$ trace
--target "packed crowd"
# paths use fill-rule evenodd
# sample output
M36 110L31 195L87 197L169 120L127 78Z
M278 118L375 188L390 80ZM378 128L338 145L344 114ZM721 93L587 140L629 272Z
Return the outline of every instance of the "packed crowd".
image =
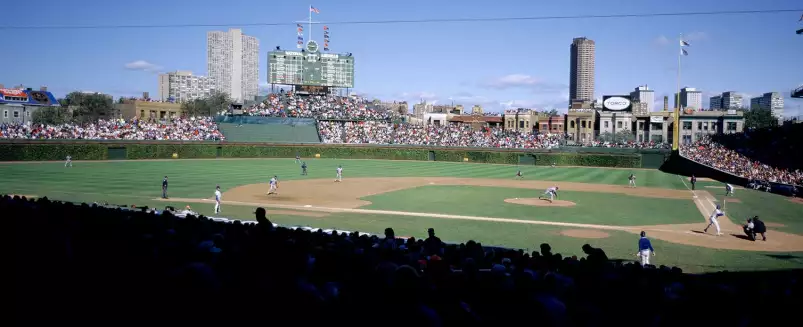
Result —
M99 120L93 123L85 124L70 124L54 125L32 124L0 124L0 139L75 139L98 140L180 140L184 141L225 140L213 118L205 117L193 117L191 118L179 118L161 122L149 122L137 120L125 120L121 119L107 120Z
M1 197L0 208L12 229L14 284L14 313L28 325L71 324L86 326L116 324L139 325L157 322L164 324L233 326L246 324L360 326L510 326L523 324L545 326L676 326L699 320L701 312L723 312L705 324L715 326L783 325L800 303L803 285L790 273L687 275L677 268L647 266L621 261L609 261L604 250L585 245L581 257L557 253L547 244L532 252L486 247L474 241L453 245L443 243L431 229L425 238L398 239L389 227L383 238L357 233L329 233L274 227L261 207L254 212L258 223L222 222L190 215L185 218L90 205Z
M514 131L506 131L501 128L492 128L474 129L468 125L430 125L396 124L388 122L372 121L349 122L337 121L319 121L319 129L322 139L326 143L367 144L396 144L438 146L472 147L515 148L551 148L558 147L564 138L564 134L537 134Z
M624 142L610 142L594 141L589 144L584 146L596 147L617 148L649 149L670 149L672 144L660 142L638 142L634 141Z
M271 94L264 101L244 109L244 114L254 116L307 118L326 119L361 120L389 120L393 115L392 111L375 107L369 100L358 96L348 96L344 97L335 95L299 95L291 93Z
M709 137L705 137L690 145L682 145L680 149L680 154L689 159L752 181L765 181L775 183L779 183L797 185L803 185L803 172L799 169L793 170L773 167L764 163L751 159L739 152L728 148L714 141Z

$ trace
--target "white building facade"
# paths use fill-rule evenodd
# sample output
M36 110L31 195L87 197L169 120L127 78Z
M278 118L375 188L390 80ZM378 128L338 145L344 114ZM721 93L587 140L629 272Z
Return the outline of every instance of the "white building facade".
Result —
M771 110L773 115L780 120L783 120L783 116L784 102L782 95L778 92L768 92L759 97L751 98L751 103L750 105L751 109Z
M698 110L702 108L702 92L690 87L686 87L681 89L680 96L680 106L678 106L677 99L677 93L675 93L675 107L683 109L684 108Z
M207 64L208 74L214 84L216 89L229 94L233 100L241 103L248 100L252 100L258 95L259 63L259 41L255 37L244 35L240 29L231 29L227 31L212 31L207 33Z
M203 98L210 96L215 87L214 83L210 78L203 76L198 76L194 75L189 71L177 71L159 75L159 100L165 101L185 102Z
M631 98L633 101L637 101L645 106L646 112L653 112L655 99L654 91L649 89L646 85L637 87L634 91L630 93Z

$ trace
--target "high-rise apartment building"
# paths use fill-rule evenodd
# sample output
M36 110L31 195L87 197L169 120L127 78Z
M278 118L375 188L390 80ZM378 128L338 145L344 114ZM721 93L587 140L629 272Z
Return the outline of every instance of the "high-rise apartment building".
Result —
M770 110L774 116L780 120L784 119L783 118L784 101L782 95L778 92L768 92L759 97L751 98L750 108L754 110L756 109L765 110Z
M632 100L643 104L643 106L646 106L646 112L653 112L655 99L654 98L654 90L650 90L647 85L637 87L632 93L631 91L630 95Z
M742 95L732 91L727 91L722 93L722 110L726 110L741 109L743 108L743 99Z
M570 103L573 101L591 101L594 99L595 83L595 42L584 37L574 38L570 50Z
M255 37L244 35L240 29L231 29L227 31L212 31L207 33L207 61L208 75L214 83L216 89L229 94L233 100L240 102L251 100L258 94L259 64L259 41Z
M709 98L709 109L713 111L721 110L722 108L722 95L717 95Z
M690 87L686 87L681 89L680 96L680 106L678 107L678 98L677 93L674 94L675 102L675 107L678 108L682 109L686 108L690 109L699 110L702 108L702 92Z
M159 75L159 99L162 101L167 101L184 102L207 97L210 95L215 88L214 84L210 78L203 76L198 76L194 75L189 71L177 71Z

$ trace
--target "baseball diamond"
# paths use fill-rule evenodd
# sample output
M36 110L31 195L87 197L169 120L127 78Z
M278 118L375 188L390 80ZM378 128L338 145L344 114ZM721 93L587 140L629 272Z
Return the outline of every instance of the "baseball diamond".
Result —
M445 241L471 239L494 245L530 249L545 241L556 247L577 248L584 243L604 247L610 257L631 260L632 240L641 231L647 231L662 254L655 261L659 264L678 266L693 272L790 268L803 268L803 223L797 218L802 206L782 196L744 189L725 199L724 193L714 188L702 187L692 191L684 177L656 170L578 167L554 167L446 162L303 158L309 171L303 176L293 155L287 158L265 159L73 161L73 167L65 168L62 162L8 162L0 164L0 171L6 182L0 185L0 193L38 195L60 200L128 204L161 208L168 205L180 208L189 205L200 214L250 220L254 207L265 207L272 221L280 224L379 233L389 225L402 235L415 235L429 227L436 227ZM767 223L769 239L765 242L751 242L742 237L741 224L744 219L760 213ZM718 220L724 236L703 233L708 217L717 204L722 206L725 215ZM161 198L161 190L153 186L165 176L170 178L170 198ZM560 188L553 203L537 198L554 185ZM343 170L342 183L331 183L338 166ZM279 182L273 195L268 182L274 175ZM697 181L700 186L720 186L716 181ZM629 184L631 173L639 181L638 188ZM220 198L220 213L216 214L216 197ZM778 259L780 255L792 256L792 260ZM213 193L219 184L222 197ZM512 178L518 170L523 178ZM42 176L33 181L29 176Z

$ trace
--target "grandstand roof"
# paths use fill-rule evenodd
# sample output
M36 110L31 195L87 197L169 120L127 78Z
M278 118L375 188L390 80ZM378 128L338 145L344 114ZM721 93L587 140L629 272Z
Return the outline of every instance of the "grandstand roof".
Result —
M10 89L0 88L0 104L15 104L33 106L52 106L59 105L59 103L51 92L45 91L40 91L21 89Z

